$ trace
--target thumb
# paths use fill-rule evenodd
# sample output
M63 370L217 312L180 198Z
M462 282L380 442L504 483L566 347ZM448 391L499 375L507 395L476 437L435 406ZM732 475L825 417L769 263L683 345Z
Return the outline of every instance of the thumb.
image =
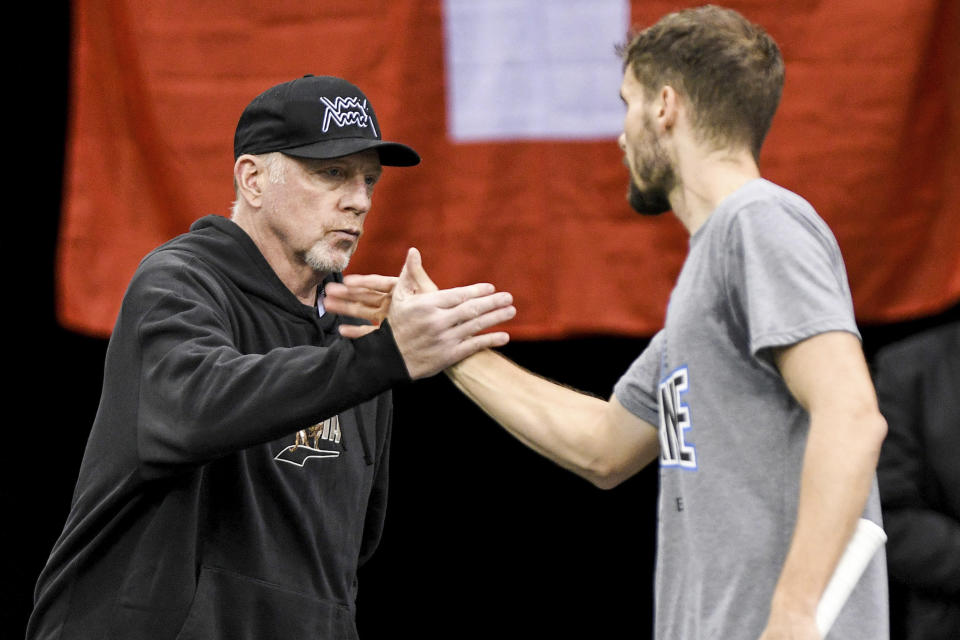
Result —
M405 294L412 294L435 291L437 287L429 277L423 268L421 253L415 248L409 248L405 263L398 278L397 287Z

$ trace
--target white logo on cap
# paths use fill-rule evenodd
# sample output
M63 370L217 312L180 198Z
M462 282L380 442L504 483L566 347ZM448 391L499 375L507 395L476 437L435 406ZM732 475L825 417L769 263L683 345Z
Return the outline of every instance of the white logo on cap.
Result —
M361 127L370 126L375 136L378 135L374 127L372 119L367 113L366 100L361 101L354 97L336 97L333 102L324 97L319 98L326 106L323 123L322 132L327 133L331 120L338 126L355 125Z

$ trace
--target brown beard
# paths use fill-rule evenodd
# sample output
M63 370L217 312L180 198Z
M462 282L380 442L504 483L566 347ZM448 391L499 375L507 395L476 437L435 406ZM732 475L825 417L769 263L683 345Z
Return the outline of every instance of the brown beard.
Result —
M676 185L676 175L666 152L657 139L653 125L649 118L644 118L646 133L645 156L635 152L634 157L637 161L636 172L639 181L646 186L642 188L631 178L627 198L629 204L638 214L656 216L671 210L668 195ZM638 162L641 157L645 157L645 162Z
M632 179L629 185L627 197L628 203L634 211L642 215L649 216L656 216L671 210L671 205L664 190L657 188L652 188L645 190L641 190Z

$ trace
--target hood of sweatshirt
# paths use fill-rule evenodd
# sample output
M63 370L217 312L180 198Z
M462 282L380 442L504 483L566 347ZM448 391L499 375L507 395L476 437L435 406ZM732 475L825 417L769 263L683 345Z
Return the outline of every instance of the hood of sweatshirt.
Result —
M184 251L206 262L247 294L267 301L273 305L303 320L319 324L322 331L329 332L342 320L349 321L353 319L341 319L336 314L326 313L320 318L316 307L305 305L282 282L248 234L232 220L218 215L209 215L196 220L190 227L191 233L182 235L157 248L156 251ZM325 278L319 287L321 291L327 282L342 281L342 273L332 273Z

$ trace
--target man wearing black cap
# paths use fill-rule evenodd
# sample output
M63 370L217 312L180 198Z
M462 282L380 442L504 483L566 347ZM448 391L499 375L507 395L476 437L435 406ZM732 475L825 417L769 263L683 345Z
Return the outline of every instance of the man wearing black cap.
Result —
M419 254L411 249L382 327L352 342L339 337L338 326L349 321L323 309L323 286L339 279L359 241L382 165L415 166L420 157L406 145L384 141L370 102L355 86L339 78L309 76L273 87L253 100L242 114L236 131L234 177L237 198L231 220L213 215L198 220L188 232L153 251L142 262L129 287L108 348L101 404L88 441L68 521L38 582L27 638L239 639L244 638L355 638L356 570L377 546L384 518L392 385L434 374L478 350L507 342L506 333L475 334L513 316L510 296L484 284L418 295L409 271L419 268Z

